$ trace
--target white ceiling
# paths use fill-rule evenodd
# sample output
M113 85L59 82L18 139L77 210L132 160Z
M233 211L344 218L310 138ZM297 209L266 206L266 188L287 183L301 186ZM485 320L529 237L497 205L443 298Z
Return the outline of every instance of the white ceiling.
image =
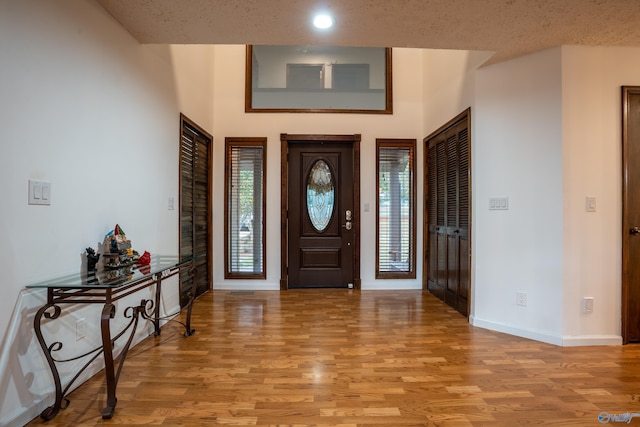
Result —
M96 0L141 43L176 44L263 44L368 46L476 50L497 52L489 62L496 62L558 45L619 46L640 46L640 0L317 0ZM313 30L310 25L312 13L322 8L334 15L336 25L329 31Z

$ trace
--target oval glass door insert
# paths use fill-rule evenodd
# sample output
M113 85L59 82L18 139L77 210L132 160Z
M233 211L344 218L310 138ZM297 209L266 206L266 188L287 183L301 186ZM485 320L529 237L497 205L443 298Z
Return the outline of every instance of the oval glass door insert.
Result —
M335 195L335 187L332 175L328 164L323 160L317 160L312 167L307 180L306 197L307 209L310 221L315 229L319 232L323 232L328 226L333 214Z

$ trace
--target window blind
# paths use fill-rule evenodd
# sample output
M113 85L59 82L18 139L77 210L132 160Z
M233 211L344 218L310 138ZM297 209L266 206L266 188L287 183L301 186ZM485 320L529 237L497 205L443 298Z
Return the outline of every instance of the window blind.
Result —
M378 147L378 245L377 252L379 273L407 273L413 271L414 244L413 191L413 153L411 147Z
M227 246L226 250L227 274L231 276L244 277L264 277L264 208L264 150L263 146L247 145L228 145L227 150L227 175L226 192L227 208L226 234Z

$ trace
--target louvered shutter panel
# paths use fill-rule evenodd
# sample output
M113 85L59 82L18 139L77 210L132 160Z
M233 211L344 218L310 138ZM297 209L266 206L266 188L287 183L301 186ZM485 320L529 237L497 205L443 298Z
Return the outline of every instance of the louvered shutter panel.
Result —
M459 311L466 315L468 314L468 301L470 293L470 252L469 237L470 215L470 155L469 132L468 127L464 127L458 134L459 142L458 148L459 152L459 245L459 263L458 270L459 286L458 293L459 297L458 306Z
M458 171L457 134L448 137L446 141L446 211L447 213L446 224L448 228L457 227L457 223L458 205L457 201L458 197L458 182L457 177Z
M428 222L427 227L428 250L426 284L428 290L463 314L468 315L469 281L469 267L470 175L469 113L464 113L448 127L426 141L428 198L426 217Z
M180 255L185 258L189 258L194 255L193 240L193 223L194 205L193 184L194 180L193 175L194 150L195 142L195 135L188 127L184 127L182 132L180 170L181 176L181 207L180 218L181 234Z
M209 187L209 159L210 141L196 129L183 120L181 135L180 160L180 194L181 198L180 207L180 256L185 259L194 256L202 256L195 262L198 270L196 289L196 296L208 291L209 265L209 250L210 246L209 235L210 208ZM189 293L192 287L192 278L187 274L181 274L180 283L180 299L182 307L189 301Z
M436 196L437 216L435 225L441 226L445 226L445 206L446 172L446 148L444 143L441 142L436 145Z
M427 235L428 247L428 257L425 261L428 265L427 281L431 283L435 283L437 278L437 261L435 263L437 251L437 214L438 210L437 171L437 153L436 146L430 146L428 149L428 158L427 162L428 168L428 174L427 183L428 191L427 206L428 212L427 216L428 220L428 231Z
M459 153L459 227L468 229L469 225L469 213L470 209L469 202L469 195L470 191L469 184L470 177L469 152L469 132L467 127L459 132L459 146L458 144Z

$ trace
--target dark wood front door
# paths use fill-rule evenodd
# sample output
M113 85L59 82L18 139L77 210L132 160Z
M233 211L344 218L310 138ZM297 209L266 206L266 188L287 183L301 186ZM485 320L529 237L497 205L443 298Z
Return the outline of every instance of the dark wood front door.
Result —
M359 183L356 179L356 142L354 136L319 136L283 135L283 153L286 152L286 167L283 163L283 177L287 179L283 186L283 217L286 228L283 232L283 245L287 248L283 253L283 277L282 288L359 287L359 264L356 257L359 225L359 203L356 196Z
M624 343L635 342L640 342L640 87L622 87L623 129L623 203L622 236L622 333Z
M470 175L470 111L467 110L446 124L424 140L426 153L425 172L426 209L425 214L425 272L424 285L429 291L466 316L469 312L470 280Z

